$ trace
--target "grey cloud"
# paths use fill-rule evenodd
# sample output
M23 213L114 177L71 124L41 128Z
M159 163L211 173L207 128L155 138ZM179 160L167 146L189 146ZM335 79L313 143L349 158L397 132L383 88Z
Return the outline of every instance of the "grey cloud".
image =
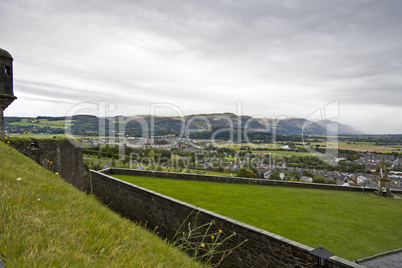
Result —
M395 0L376 1L372 0L340 1L325 0L207 1L137 1L121 0L113 2L107 1L40 1L5 1L0 11L0 31L4 37L0 43L0 47L9 50L15 58L16 91L32 98L34 94L59 102L77 102L98 99L109 99L128 111L146 108L152 102L169 102L176 103L192 113L232 109L237 99L249 104L256 113L295 111L299 109L301 113L309 109L312 103L319 105L337 99L346 105L391 107L390 113L396 114L401 100L402 48L402 16L402 2Z

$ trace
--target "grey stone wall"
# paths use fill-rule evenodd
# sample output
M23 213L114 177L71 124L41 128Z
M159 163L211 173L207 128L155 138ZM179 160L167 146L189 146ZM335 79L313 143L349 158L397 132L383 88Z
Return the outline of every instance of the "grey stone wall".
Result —
M59 176L68 182L83 190L89 185L84 176L82 148L75 146L66 139L60 140L29 139L19 140L14 140L9 140L11 146L12 146L22 153L31 158L39 164L55 173L58 172Z
M236 249L221 263L220 267L316 267L316 258L308 253L312 248L268 232L251 226L193 206L174 199L128 183L99 172L91 171L91 182L93 194L114 210L118 212L123 216L135 221L145 223L148 228L157 230L161 237L171 239L184 221L191 214L187 221L191 223L195 223L195 216L198 212L198 219L199 225L210 222L214 222L211 231L217 233L220 229L227 236L235 232L236 234L231 240L224 243L224 247L231 248L248 238L246 243ZM328 260L328 267L363 267L356 264L334 256ZM109 169L101 172L109 173L113 170ZM124 174L124 169L118 171Z
M215 182L231 183L244 184L263 185L278 186L295 187L304 188L319 189L330 190L353 191L361 191L361 187L355 187L334 185L328 184L310 183L287 181L283 181L260 179L255 179L235 177L221 176L200 175L196 174L178 173L173 173L153 171L136 170L130 169L111 168L104 171L103 173L108 174L124 175L143 176L184 180L206 181ZM370 192L374 192L376 189L366 187L364 191Z

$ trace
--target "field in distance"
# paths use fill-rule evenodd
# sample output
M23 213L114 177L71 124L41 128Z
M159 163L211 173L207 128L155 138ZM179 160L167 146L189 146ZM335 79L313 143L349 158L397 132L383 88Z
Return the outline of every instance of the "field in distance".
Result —
M200 204L200 207L271 232L312 247L323 246L338 256L352 261L390 250L401 248L402 229L399 225L402 221L402 200L381 198L371 193L350 192L299 188L264 186L176 180L144 177L113 175L118 178L134 184L160 193L194 205Z
M28 126L46 127L55 128L59 128L64 129L66 125L70 125L72 124L71 121L59 120L54 121L50 121L47 119L28 120L27 118L23 118L20 122L12 122L8 123L11 125Z
M301 149L305 148L307 146L313 149L317 146L321 148L335 148L343 150L352 150L360 152L390 153L402 153L402 144L396 144L380 145L373 141L371 142L364 141L364 142L354 140L357 138L352 136L347 138L347 140L340 140L336 143L331 142L327 144L327 141L322 137L316 136L318 137L310 138L306 139L304 144L301 142L294 142L294 147ZM285 156L311 156L312 154L305 152L299 152L291 150L285 150L281 149L281 147L290 143L284 142L277 142L276 144L270 143L251 143L233 144L224 142L218 143L218 147L222 148L224 147L233 149L239 151L242 149L246 148L254 153L275 153L279 155L281 154ZM279 149L281 151L274 151Z

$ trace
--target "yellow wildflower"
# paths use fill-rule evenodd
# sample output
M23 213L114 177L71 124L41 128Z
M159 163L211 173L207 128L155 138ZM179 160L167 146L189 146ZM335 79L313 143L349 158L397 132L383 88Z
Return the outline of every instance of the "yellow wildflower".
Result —
M219 233L223 232L221 231L223 230L219 230Z
M203 242L201 246L204 247L205 247L204 243Z
M55 175L59 175L59 173L57 172L55 172Z
M211 237L212 241L214 238L213 234Z

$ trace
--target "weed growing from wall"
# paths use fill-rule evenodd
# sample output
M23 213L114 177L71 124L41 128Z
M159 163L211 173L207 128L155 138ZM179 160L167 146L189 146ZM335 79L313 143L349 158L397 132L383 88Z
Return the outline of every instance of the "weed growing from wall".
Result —
M197 212L193 226L188 220L195 210L193 210L183 222L177 230L173 239L173 245L176 246L191 256L197 261L200 261L209 265L212 267L216 267L229 255L237 248L247 241L247 239L235 246L230 248L224 248L222 245L229 241L233 237L237 234L234 232L226 237L224 230L212 231L214 223L213 221L204 224L198 225L198 218L200 211Z

